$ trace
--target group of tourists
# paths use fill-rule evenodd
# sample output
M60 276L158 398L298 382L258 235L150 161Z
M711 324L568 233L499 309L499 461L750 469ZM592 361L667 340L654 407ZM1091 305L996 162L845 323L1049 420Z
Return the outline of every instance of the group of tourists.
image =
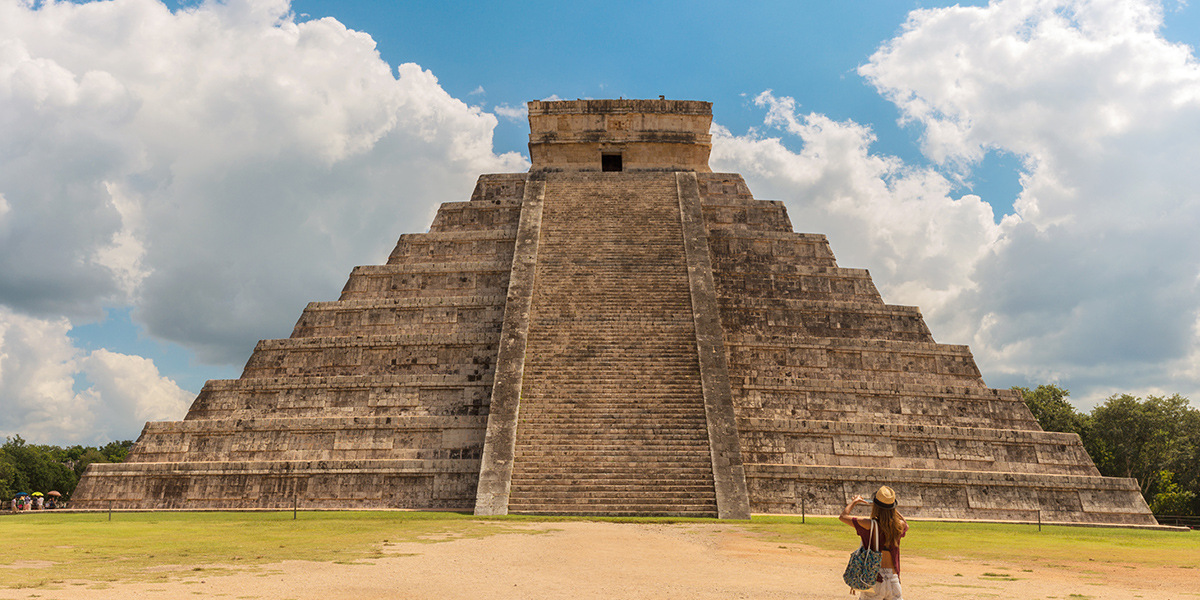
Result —
M61 495L57 491L52 491L47 495L40 492L34 492L33 494L21 493L12 498L10 502L10 508L13 513L22 511L55 509L60 507Z

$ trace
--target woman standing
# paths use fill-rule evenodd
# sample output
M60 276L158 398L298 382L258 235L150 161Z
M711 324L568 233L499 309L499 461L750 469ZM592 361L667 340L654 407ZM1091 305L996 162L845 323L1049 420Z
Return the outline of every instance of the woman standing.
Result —
M873 500L870 520L856 518L849 515L857 505L869 503L860 496L855 496L845 508L838 519L854 527L865 547L872 548L871 531L871 521L875 521L881 555L880 573L874 588L863 592L860 598L864 600L903 600L899 578L900 566L899 541L906 535L908 528L907 522L896 509L896 497L894 492L889 486L882 486L876 493Z

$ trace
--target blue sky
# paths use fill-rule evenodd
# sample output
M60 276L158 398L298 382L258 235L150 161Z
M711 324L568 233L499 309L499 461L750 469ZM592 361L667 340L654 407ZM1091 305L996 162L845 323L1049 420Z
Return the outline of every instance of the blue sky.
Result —
M401 233L425 231L439 202L464 200L479 173L527 169L524 102L542 98L658 97L713 101L715 169L744 173L757 198L784 200L798 231L826 233L842 266L869 268L888 303L920 305L938 341L970 345L991 387L1061 383L1084 409L1113 393L1200 395L1200 245L1191 233L1200 223L1200 180L1191 167L1200 157L1199 9L1177 0L998 0L994 2L760 2L465 3L248 0L160 4L152 0L54 4L0 0L0 116L0 219L0 434L57 444L135 437L145 420L178 419L206 379L237 377L257 339L287 336L306 301L335 299L353 265L381 263Z
M497 105L520 106L524 101L556 95L564 99L612 97L702 99L713 102L714 119L738 133L761 124L761 115L747 98L767 89L795 98L804 111L818 111L834 119L869 124L878 138L871 149L916 164L928 164L919 149L920 128L899 126L899 111L855 71L885 42L900 31L911 9L951 6L987 6L987 1L939 2L891 0L858 0L850 2L786 1L739 3L710 1L652 3L631 1L565 4L560 2L479 3L458 9L434 2L293 1L292 10L303 18L334 17L349 28L369 33L387 63L414 62L433 72L450 95L485 107ZM997 209L997 217L1012 212L1012 201L1019 191L1019 158L997 150L973 171L966 185ZM1164 8L1164 38L1194 46L1200 41L1200 9L1170 2ZM496 150L526 152L528 129L525 123L501 120L495 132Z
M392 65L413 62L432 72L449 95L485 109L500 105L518 107L530 99L607 97L701 99L713 102L714 120L739 133L762 124L762 110L753 105L752 97L769 88L797 99L802 109L819 111L833 118L869 124L878 138L872 149L918 164L927 164L918 148L919 130L898 125L899 112L855 72L860 64L901 28L910 9L955 4L920 2L767 2L744 5L726 2L664 3L625 2L565 5L560 2L480 3L459 9L437 2L299 1L290 5L297 21L333 17L348 28L370 34L383 60ZM140 331L128 307L115 307L103 319L79 324L70 335L87 349L105 348L154 358L161 371L187 389L198 392L206 379L237 377L241 365L198 365L186 347L156 340ZM1009 154L992 153L962 186L988 199L999 216L1010 212L1018 190L1018 160ZM523 120L499 119L493 138L496 152L527 153L528 127ZM167 3L174 8L198 6L195 2ZM81 377L76 387L88 386Z
M897 110L855 72L881 44L899 31L911 8L954 5L948 2L867 1L857 2L661 2L564 3L559 2L481 3L459 10L429 2L384 3L302 1L291 4L295 13L313 18L332 16L350 28L370 33L383 59L392 64L412 61L433 72L450 95L486 107L498 105L519 106L526 101L556 95L564 99L609 97L702 99L713 102L714 119L738 133L761 124L762 116L749 99L766 89L795 98L804 110L816 110L832 118L870 124L878 137L874 150L920 163L919 130L899 127ZM1016 178L1012 159L990 161L995 170L972 178L973 187L996 185L1002 193L988 197L1016 196ZM495 134L496 150L526 152L528 129L524 122L501 120ZM960 2L964 5L987 5L983 2Z

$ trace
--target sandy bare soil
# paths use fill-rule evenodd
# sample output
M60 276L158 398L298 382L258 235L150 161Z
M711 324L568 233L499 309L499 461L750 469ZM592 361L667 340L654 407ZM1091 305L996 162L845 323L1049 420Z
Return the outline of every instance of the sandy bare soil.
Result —
M218 598L296 600L343 598L452 599L506 598L519 599L686 599L854 598L840 580L848 553L769 541L742 529L718 524L655 525L588 522L528 524L537 534L506 534L429 543L389 544L384 558L350 564L291 561L256 569L236 568L228 574L192 574L182 567L179 579L168 583L99 584L75 581L56 591L44 588L0 591L0 598L86 599L119 599ZM905 554L902 577L905 596L911 600L963 598L1151 599L1200 598L1200 574L1193 569L1132 567L1081 562L1066 568L975 562L968 560L931 560Z

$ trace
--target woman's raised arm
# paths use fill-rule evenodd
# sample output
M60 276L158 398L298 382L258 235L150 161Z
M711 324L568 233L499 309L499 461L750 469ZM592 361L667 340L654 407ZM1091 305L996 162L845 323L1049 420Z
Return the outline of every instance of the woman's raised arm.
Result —
M851 500L839 517L840 520L845 523L853 526L853 519L851 516L852 509L859 504L865 504L866 502L861 495L856 495Z

